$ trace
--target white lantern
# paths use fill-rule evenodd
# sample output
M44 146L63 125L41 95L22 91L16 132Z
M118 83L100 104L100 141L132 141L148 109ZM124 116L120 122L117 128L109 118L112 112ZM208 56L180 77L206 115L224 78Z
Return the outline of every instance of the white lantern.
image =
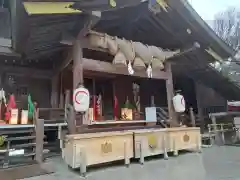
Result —
M185 111L185 102L184 98L181 94L177 93L176 96L173 97L173 105L176 112L180 113Z
M87 89L83 87L78 87L80 88L75 89L73 93L73 102L74 108L76 112L85 112L89 109L90 101L90 97L88 89Z

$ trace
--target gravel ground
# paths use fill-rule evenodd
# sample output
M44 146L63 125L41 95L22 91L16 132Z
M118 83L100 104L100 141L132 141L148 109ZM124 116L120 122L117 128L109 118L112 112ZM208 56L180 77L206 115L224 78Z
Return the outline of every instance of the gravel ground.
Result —
M130 164L129 168L122 166L104 167L96 169L90 171L85 178L79 176L78 172L74 172L69 169L60 159L56 158L51 161L55 173L47 175L25 179L23 180L77 180L81 179L92 180L160 180L158 179L167 180L240 180L240 148L238 147L223 146L221 147L215 147L203 149L203 154L189 153L181 154L177 157L170 157L169 160L164 160L161 158L152 159L148 161L147 160L143 166L137 163Z

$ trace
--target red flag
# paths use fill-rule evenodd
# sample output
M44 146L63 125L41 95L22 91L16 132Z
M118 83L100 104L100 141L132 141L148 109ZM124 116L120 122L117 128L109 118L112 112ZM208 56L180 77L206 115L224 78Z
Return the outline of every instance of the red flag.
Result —
M17 108L16 107L15 96L14 95L10 95L9 98L8 104L7 105L7 109L5 115L5 120L9 121L11 117L11 109Z
M116 94L114 97L114 119L116 119L117 121L118 117L118 100Z

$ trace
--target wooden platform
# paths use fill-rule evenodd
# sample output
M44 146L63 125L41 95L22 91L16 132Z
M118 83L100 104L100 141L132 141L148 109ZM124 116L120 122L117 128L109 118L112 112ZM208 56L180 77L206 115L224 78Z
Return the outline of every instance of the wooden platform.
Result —
M62 151L62 156L65 162L71 167L75 169L80 168L81 173L85 174L87 166L95 165L105 163L111 162L119 160L124 160L125 164L128 165L130 164L130 159L133 158L139 159L142 164L144 163L144 159L145 157L163 154L166 159L168 158L168 152L174 152L174 155L178 155L179 150L201 151L201 139L200 128L186 128L180 127L178 128L148 129L143 129L123 131L90 133L80 134L67 135L65 139Z
M166 135L166 129L144 129L140 130L136 130L132 133L134 133L134 157L140 159L140 163L143 164L145 156L146 157L153 156L155 155L164 154L164 157L167 158L167 152Z
M65 146L63 149L63 158L68 165L73 168L80 168L81 173L85 174L87 166L93 165L110 162L120 160L125 160L125 164L128 165L130 162L130 160L133 156L133 136L131 131L120 131L116 132L107 132L95 133L83 134L67 135L65 141Z
M168 150L168 152L174 152L175 155L177 155L179 150L187 150L200 151L201 149L201 139L200 128L196 128L192 127L190 128L181 127L177 128L167 128L166 131L166 138Z

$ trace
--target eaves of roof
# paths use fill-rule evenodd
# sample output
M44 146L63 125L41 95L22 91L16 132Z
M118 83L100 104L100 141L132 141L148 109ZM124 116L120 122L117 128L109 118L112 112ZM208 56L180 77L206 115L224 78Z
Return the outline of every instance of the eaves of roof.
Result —
M209 40L209 42L215 42L211 44L215 50L218 54L224 55L228 55L228 57L233 57L236 53L236 51L232 48L219 37L214 31L199 15L187 1L188 0L169 0L169 1L180 14L182 14L189 23L194 27L194 26L197 27L196 24L200 26L202 28L198 30L201 31L205 37L205 38ZM190 16L186 16L185 11L186 13L186 11L190 13Z

